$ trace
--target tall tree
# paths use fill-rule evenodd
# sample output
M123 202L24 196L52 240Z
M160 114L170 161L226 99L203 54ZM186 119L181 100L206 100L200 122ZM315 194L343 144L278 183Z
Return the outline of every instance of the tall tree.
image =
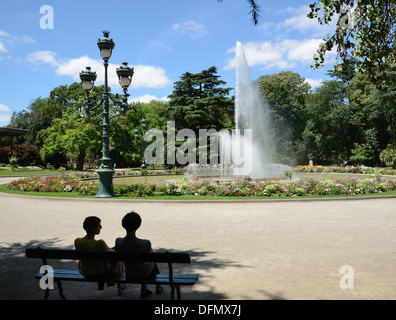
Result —
M51 91L49 96L46 100L46 109L53 110L55 114L48 125L41 128L34 142L41 147L41 152L44 162L56 165L65 165L64 160L67 157L76 164L77 169L82 170L85 159L89 156L91 160L100 151L100 129L98 122L95 118L85 118L83 110L85 93L80 83L74 83L70 85L62 85L55 88ZM103 86L99 86L94 88L91 95L97 97L103 90ZM55 158L58 163L51 163ZM62 161L62 164L57 160L59 157Z
M288 71L275 74L263 76L259 78L258 83L260 90L269 104L271 121L273 128L273 140L275 143L277 151L282 161L287 161L291 162L294 157L294 143L300 136L305 127L306 121L305 100L310 88L309 84L297 73Z
M343 83L348 85L351 81L356 75L357 73L356 69L357 59L353 57L352 56L349 60L348 65L346 68L341 68L343 67L336 66L332 69L327 72L326 74L335 79L343 82Z
M25 129L29 130L24 138L28 143L34 144L38 133L40 130L48 128L51 124L53 119L59 117L59 113L54 109L54 105L50 104L48 98L44 98L38 97L31 102L28 107L27 110L23 110L19 112L13 112L9 126Z
M143 155L136 140L140 140L144 137L140 136L136 139L134 132L138 127L142 132L141 121L143 118L147 120L147 125L146 129L154 128L155 126L151 112L143 112L143 103L132 103L126 113L118 117L117 121L112 122L110 129L111 130L110 151L111 158L117 167L124 167L139 166L142 162L142 157Z
M61 118L54 119L52 125L46 129L40 131L37 137L37 143L42 145L41 154L44 162L47 163L57 155L62 155L64 159L67 157L75 163L77 170L83 170L83 166L87 156L92 160L97 153L101 146L100 139L100 132L99 127L94 120L81 117L80 113L74 112L73 114L65 115Z
M221 77L217 75L217 69L215 66L196 74L192 74L187 72L182 75L180 80L174 83L174 89L171 95L169 96L170 100L168 108L163 110L163 116L169 120L174 120L176 124L176 129L188 128L194 130L197 134L199 129L208 129L212 128L219 130L225 127L224 124L228 122L232 114L233 106L233 100L228 96L231 89L222 87L226 82L218 79Z
M310 159L316 163L327 164L341 163L344 160L348 160L350 156L350 151L354 143L360 139L359 122L360 118L353 113L348 104L347 88L345 84L340 81L333 80L323 82L321 86L317 88L307 96L306 103L307 123L299 139L296 140L296 151L300 163L307 163Z
M350 83L348 89L349 103L355 117L359 117L359 128L361 132L360 140L356 141L367 149L367 153L368 160L372 162L371 164L378 164L380 151L386 148L387 144L394 142L395 134L395 103L395 99L389 99L390 92L385 93L378 90L370 81L366 75L362 74L357 74Z

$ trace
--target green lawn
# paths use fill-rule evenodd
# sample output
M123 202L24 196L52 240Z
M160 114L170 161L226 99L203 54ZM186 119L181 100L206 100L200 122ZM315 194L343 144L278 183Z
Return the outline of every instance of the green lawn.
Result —
M45 175L55 175L60 174L60 172L56 170L34 170L28 171L20 170L12 171L8 169L3 169L1 170L0 171L0 177L11 176L17 176L15 177L22 176L20 177L26 176Z
M146 175L144 176L138 175L136 176L124 176L126 177L120 176L115 176L113 179L113 183L116 185L126 184L125 185L142 183L148 185L158 185L163 186L172 181L176 183L180 182L186 176L182 175Z

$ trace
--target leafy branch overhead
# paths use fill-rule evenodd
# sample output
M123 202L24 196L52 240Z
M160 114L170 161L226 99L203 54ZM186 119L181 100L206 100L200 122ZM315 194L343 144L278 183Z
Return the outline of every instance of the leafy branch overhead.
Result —
M396 6L394 0L323 0L320 4L316 2L310 5L311 12L308 14L308 18L315 19L321 24L328 24L333 18L337 19L336 29L333 35L327 35L314 58L314 67L319 69L323 64L326 52L336 49L338 56L341 60L339 68L343 70L348 68L351 56L357 58L357 71L367 74L371 79L379 88L384 89L394 86L394 80L395 62Z
M311 11L307 14L308 18L317 20L321 24L328 24L334 19L338 20L333 34L328 34L314 56L313 68L323 67L326 53L335 49L341 62L334 67L340 72L346 71L350 66L351 58L355 58L357 71L368 75L371 81L382 91L392 91L395 86L396 63L395 59L396 53L395 45L396 41L396 0L321 0L309 5ZM250 14L254 24L258 25L260 8L256 0L247 0L251 9Z
M259 22L260 15L259 14L260 8L258 4L257 4L255 0L247 0L248 3L251 9L250 13L252 20L253 21L256 26ZM222 0L218 0L218 2L222 2Z

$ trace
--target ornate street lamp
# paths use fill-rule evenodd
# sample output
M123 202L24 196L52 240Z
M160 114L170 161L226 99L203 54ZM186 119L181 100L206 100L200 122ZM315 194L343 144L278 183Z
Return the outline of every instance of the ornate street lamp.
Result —
M134 75L134 69L129 67L127 63L128 62L123 62L123 65L116 69L116 71L119 81L120 86L123 88L125 96L127 93L128 87L129 87L132 81L133 73Z
M92 71L91 72L91 67L86 67L86 70L82 71L80 74L80 78L82 82L83 89L86 91L87 95L89 95L89 92L93 89L94 83L97 77L96 72Z
M109 126L111 118L109 112L110 100L115 105L121 107L125 111L128 106L128 95L127 91L132 81L134 69L129 67L126 62L116 70L120 84L124 92L122 96L109 93L108 88L108 75L107 71L110 58L115 45L112 39L108 39L110 31L103 31L103 38L98 40L97 44L100 50L100 54L104 61L105 74L104 85L104 91L99 101L90 101L89 94L93 88L96 77L96 72L92 71L90 67L86 67L86 69L79 74L83 87L87 94L85 111L89 117L91 111L103 106L101 123L103 128L102 137L103 145L101 163L100 168L96 171L99 175L99 189L96 197L105 198L115 196L113 189L113 177L114 171L112 162L110 157L109 142L110 135Z

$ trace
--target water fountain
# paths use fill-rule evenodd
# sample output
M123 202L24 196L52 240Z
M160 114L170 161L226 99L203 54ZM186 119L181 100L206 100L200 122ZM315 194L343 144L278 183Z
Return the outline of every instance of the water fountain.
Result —
M232 134L223 133L220 137L220 164L224 166L233 166L233 171L232 175L236 177L241 176L248 176L253 179L270 178L278 178L283 176L288 167L287 165L273 163L273 155L274 145L272 141L270 132L269 109L268 104L264 102L262 96L256 83L252 82L249 69L241 43L237 41L236 50L236 87L235 110L235 129Z
M220 163L217 165L208 165L190 164L187 168L188 175L192 177L230 179L239 179L248 177L256 180L272 178L282 178L289 166L274 163L273 155L274 145L272 141L270 132L271 130L268 104L263 101L263 98L256 83L252 82L249 69L241 43L237 41L236 50L236 85L235 108L235 129L231 133L227 130L222 130L219 134L219 147Z

